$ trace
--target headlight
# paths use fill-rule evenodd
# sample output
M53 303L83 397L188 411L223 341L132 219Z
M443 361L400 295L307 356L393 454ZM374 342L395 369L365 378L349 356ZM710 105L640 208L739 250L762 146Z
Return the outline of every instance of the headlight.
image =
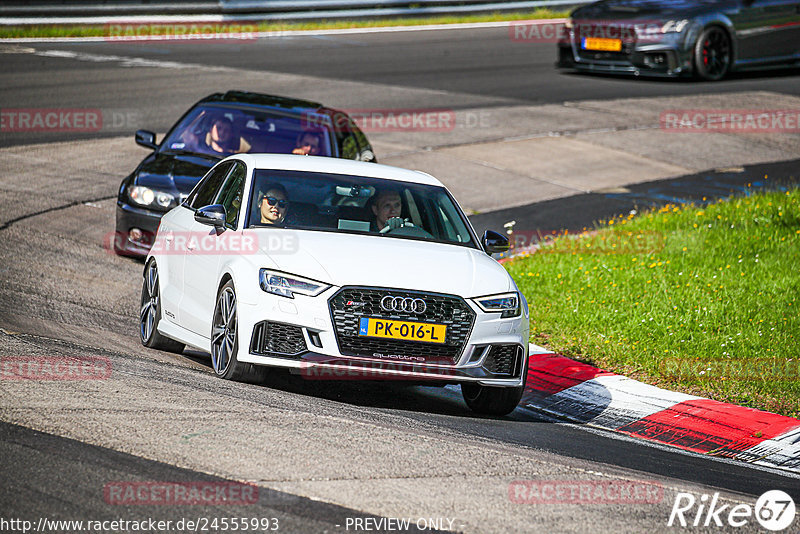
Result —
M520 298L517 292L487 296L474 299L478 306L485 312L501 312L501 318L506 318L515 317L520 315Z
M683 31L689 23L689 20L683 19L685 20L672 20L668 21L662 26L661 31L663 33L679 33Z
M295 294L299 294L313 297L318 295L330 287L329 285L305 278L269 270L267 269L261 269L259 273L259 279L261 288L266 292L293 299Z
M176 198L172 194L161 191L157 191L143 186L128 186L128 195L131 200L140 205L147 206L154 204L154 203L165 208L170 206Z

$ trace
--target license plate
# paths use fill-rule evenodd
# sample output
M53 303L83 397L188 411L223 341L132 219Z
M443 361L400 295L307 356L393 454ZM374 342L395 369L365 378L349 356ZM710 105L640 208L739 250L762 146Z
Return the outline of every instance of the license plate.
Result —
M359 336L384 338L433 343L444 343L445 339L447 326L440 324L414 322L390 320L373 318L361 318L359 328Z
M618 52L622 50L622 39L594 38L584 38L582 45L585 50L601 51Z

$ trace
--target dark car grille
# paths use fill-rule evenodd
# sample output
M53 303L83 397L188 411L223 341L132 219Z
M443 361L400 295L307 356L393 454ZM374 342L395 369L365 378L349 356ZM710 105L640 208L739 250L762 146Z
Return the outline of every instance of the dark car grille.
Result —
M494 345L491 348L484 362L483 368L495 375L504 375L512 377L519 376L521 362L523 351L519 345Z
M307 346L301 328L296 326L273 322L263 321L256 324L253 330L250 348L251 353L268 355L287 356L296 356L307 351Z
M340 352L344 355L374 358L376 353L384 355L384 358L401 360L422 358L427 363L455 364L462 353L475 321L475 314L463 299L455 296L400 290L346 287L337 292L329 301L330 308ZM443 324L447 326L445 342L441 344L388 339L382 339L359 336L360 318L371 317ZM380 300L387 295L402 297L422 298L427 305L424 313L386 311L381 308Z

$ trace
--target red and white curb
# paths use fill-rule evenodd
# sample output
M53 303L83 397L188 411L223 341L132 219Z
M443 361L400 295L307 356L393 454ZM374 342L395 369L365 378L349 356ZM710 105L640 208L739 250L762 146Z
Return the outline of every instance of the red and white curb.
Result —
M521 404L535 410L571 421L605 429L703 454L718 456L800 473L800 420L771 413L662 389L578 362L531 344L526 390Z

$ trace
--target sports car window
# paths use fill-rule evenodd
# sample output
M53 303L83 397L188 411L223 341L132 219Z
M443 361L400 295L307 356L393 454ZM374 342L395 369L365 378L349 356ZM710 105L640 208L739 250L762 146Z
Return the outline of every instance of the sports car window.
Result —
M292 153L305 144L309 145L308 154L326 156L334 155L330 122L326 117L309 119L314 114L281 114L267 110L247 109L217 105L200 105L191 110L174 128L162 144L160 150L175 153L194 153L222 158L235 153Z
M257 199L269 190L285 190L286 204L282 227L345 233L369 234L378 237L424 240L457 244L477 248L476 242L464 215L444 188L440 186L377 179L369 177L295 171L255 170L250 197L248 228L262 226Z
M235 228L237 224L240 211L246 173L246 168L244 164L237 161L234 165L218 195L214 203L223 205L226 211L226 223L230 228Z
M197 209L214 203L214 199L218 190L222 184L230 169L232 164L231 162L226 162L218 165L210 170L190 194L186 202L189 207L193 209Z

